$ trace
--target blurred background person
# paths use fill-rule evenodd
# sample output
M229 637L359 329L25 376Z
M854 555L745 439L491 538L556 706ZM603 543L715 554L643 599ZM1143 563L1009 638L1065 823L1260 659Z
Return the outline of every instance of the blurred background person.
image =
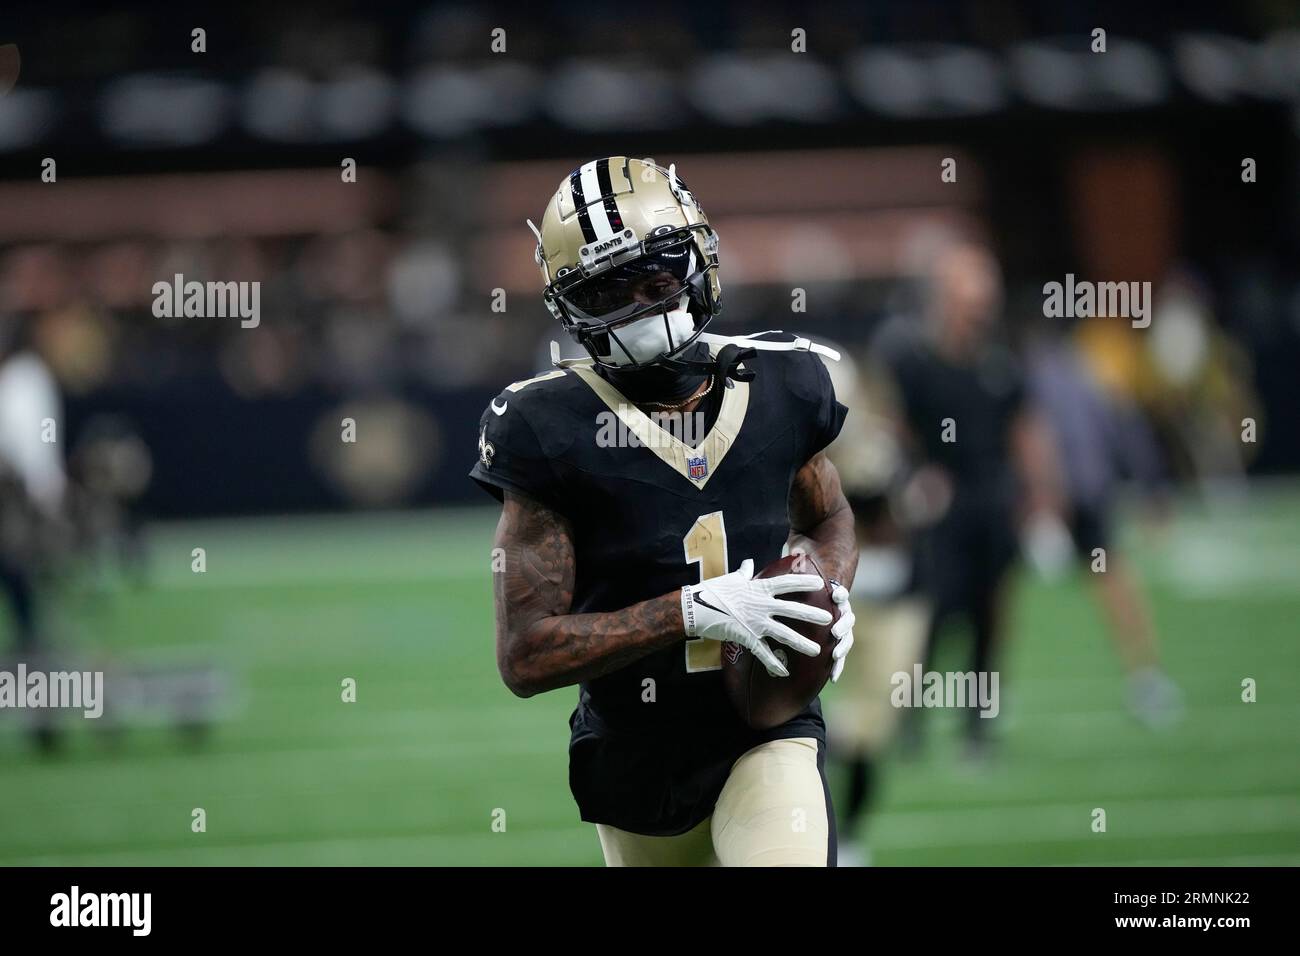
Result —
M962 626L970 643L969 669L979 676L997 670L1005 620L1005 580L1017 555L1020 530L1038 520L1059 522L1064 507L1058 466L1045 423L1029 400L1018 361L997 336L1003 304L1001 270L988 248L970 241L943 242L934 253L926 278L924 315L913 325L897 323L884 331L877 347L899 389L907 445L919 471L913 480L941 502L936 520L919 535L918 552L920 583L932 606L924 660L929 671L938 640L950 625ZM987 756L988 721L973 704L968 708L965 730L966 756L977 760ZM909 744L920 744L921 709L908 714Z
M1153 437L1137 410L1104 396L1067 337L1048 329L1034 336L1027 357L1029 391L1050 424L1066 487L1069 534L1079 563L1104 616L1112 640L1128 675L1128 702L1131 713L1147 726L1158 727L1175 722L1181 714L1181 694L1163 670L1152 616L1141 586L1117 547L1111 528L1119 481L1127 476L1141 485L1154 508L1164 509L1163 471Z
M1245 470L1258 453L1258 440L1244 440L1249 419L1255 435L1267 424L1253 382L1255 362L1238 341L1220 329L1206 285L1186 267L1175 265L1157 286L1151 328L1138 332L1126 318L1103 315L1080 320L1069 337L1089 378L1118 410L1132 409L1149 425L1159 461L1173 476L1191 481L1211 506L1239 503L1246 493ZM1136 438L1143 446L1147 438L1138 432Z
M10 653L0 656L0 661L21 662L33 670L40 670L49 659L47 623L42 612L43 579L65 544L66 518L64 510L67 485L60 434L65 424L58 384L44 360L28 341L28 324L0 320L0 588L8 605L14 639ZM49 711L31 711L26 715L36 742L44 750L52 750L59 742L56 723Z
M19 655L33 653L38 647L40 632L37 599L36 576L52 528L63 521L63 510L67 481L58 434L64 422L58 384L43 359L26 341L25 327L15 322L0 324L0 478L7 492L0 501L0 582L8 599L14 623L14 634Z

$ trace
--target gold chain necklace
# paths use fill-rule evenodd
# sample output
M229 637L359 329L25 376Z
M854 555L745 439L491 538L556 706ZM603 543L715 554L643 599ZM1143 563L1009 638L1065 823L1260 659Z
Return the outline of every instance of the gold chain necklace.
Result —
M643 404L663 409L669 411L678 410L695 401L703 398L710 394L714 386L715 378L710 376L707 387L678 403L672 404L657 402L644 402Z

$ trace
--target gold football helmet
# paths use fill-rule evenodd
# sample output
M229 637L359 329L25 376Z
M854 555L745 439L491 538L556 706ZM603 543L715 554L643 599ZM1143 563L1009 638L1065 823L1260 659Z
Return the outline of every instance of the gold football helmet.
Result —
M717 235L697 201L670 165L667 170L644 160L614 156L587 163L566 177L546 207L540 230L529 219L528 224L539 241L534 254L545 284L543 298L549 310L601 366L624 369L664 366L681 371L703 371L713 366L688 360L683 356L721 307Z

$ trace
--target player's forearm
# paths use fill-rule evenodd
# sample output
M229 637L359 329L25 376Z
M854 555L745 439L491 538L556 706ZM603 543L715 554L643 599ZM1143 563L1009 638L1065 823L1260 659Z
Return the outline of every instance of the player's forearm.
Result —
M525 697L601 676L684 638L680 592L676 591L614 612L570 614L577 568L572 527L562 515L527 497L507 493L495 544L502 562L494 577L498 667L504 683L517 695Z
M858 551L852 510L843 492L838 473L824 454L818 454L799 471L792 486L789 507L792 531L789 540L790 550L801 549L811 554L817 561L825 575L851 588L858 561Z
M802 532L792 532L789 540L790 550L801 549L813 555L826 576L851 588L856 571L859 553L856 541L853 514L846 500L842 509L828 516L812 528Z
M560 615L542 618L510 635L499 661L502 677L513 692L524 697L589 680L620 669L648 654L684 639L680 592L675 591L615 612Z

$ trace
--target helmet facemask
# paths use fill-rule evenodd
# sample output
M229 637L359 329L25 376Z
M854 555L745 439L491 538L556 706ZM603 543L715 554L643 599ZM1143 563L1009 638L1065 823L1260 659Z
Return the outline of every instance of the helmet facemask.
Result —
M574 339L584 346L598 366L629 371L658 365L696 371L699 363L683 361L683 355L697 339L719 307L712 294L709 272L717 268L715 233L705 224L666 230L609 258L562 271L543 293L547 305Z

